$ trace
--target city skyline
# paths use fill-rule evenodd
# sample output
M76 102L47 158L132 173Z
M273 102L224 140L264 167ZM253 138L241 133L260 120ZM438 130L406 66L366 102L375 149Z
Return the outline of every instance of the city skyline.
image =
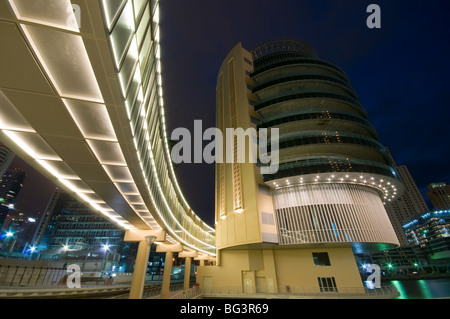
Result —
M222 59L231 48L239 42L250 48L267 41L279 38L293 38L311 43L321 57L342 67L350 78L380 137L382 143L389 148L397 164L407 166L426 200L427 184L434 182L450 182L450 173L445 164L450 152L446 146L449 135L445 130L445 102L450 100L445 88L445 77L450 68L442 63L450 42L444 38L448 31L445 21L446 4L427 3L422 1L407 5L398 2L376 1L380 6L382 14L382 29L368 29L366 25L368 0L357 4L346 1L299 1L281 0L274 6L270 1L230 1L225 4L217 1L195 1L188 4L177 0L161 3L162 65L168 133L178 127L192 128L195 120L203 120L204 128L215 126L215 86L217 70ZM194 211L212 226L214 217L214 166L206 164L182 164L176 170L182 190ZM44 181L31 192L35 193L44 188L52 191L54 187ZM24 189L22 195L24 202L31 204ZM24 187L28 187L32 180L29 175ZM38 204L36 210L45 210L45 205ZM435 49L436 44L444 46ZM15 163L21 162L16 158Z

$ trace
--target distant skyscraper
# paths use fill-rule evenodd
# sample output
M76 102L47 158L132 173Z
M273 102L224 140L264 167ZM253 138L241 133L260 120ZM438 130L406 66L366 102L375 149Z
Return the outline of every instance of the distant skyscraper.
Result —
M446 268L448 267L445 261L449 259L450 251L450 236L449 232L450 226L450 210L439 210L412 217L403 227L407 237L408 241L411 246L418 246L425 249L430 255L430 259L435 260L443 260Z
M15 156L16 155L12 152L5 146L0 142L0 176L3 176L6 171L10 166Z
M433 183L428 186L429 190L427 194L433 206L436 210L441 210L450 209L450 185L445 184L447 183L441 182L443 183Z
M5 174L1 177L0 182L0 229L1 229L8 213L10 205L13 205L15 200L23 186L23 183L26 176L26 173L22 170L18 168L11 168L6 170Z
M50 250L57 251L64 247L80 250L90 250L102 247L102 245L107 244L111 246L111 249L117 249L117 244L123 243L124 230L97 213L68 194L64 193L59 196L50 220L47 225L45 240L41 240L41 244Z
M274 174L262 173L263 163L216 163L216 243L218 251L217 267L199 268L200 285L217 289L221 286L240 286L244 292L281 292L290 287L308 287L317 291L336 291L341 288L363 287L353 253L390 249L399 245L383 204L393 200L401 194L402 186L378 137L347 76L336 66L319 58L312 47L300 41L281 40L266 43L249 52L239 44L228 55L219 70L216 93L216 126L224 132L228 128L258 129L279 130L279 170Z
M428 207L413 178L406 165L397 166L388 149L385 149L391 158L393 166L397 173L397 175L404 185L404 192L399 198L394 201L389 202L386 206L386 210L391 221L397 236L401 245L409 245L403 227L405 221L415 215L425 213L429 211Z
M54 192L49 201L45 210L39 218L37 227L36 228L32 241L33 244L37 246L40 244L44 234L47 229L48 225L55 210L59 198L61 194L61 190L57 187Z

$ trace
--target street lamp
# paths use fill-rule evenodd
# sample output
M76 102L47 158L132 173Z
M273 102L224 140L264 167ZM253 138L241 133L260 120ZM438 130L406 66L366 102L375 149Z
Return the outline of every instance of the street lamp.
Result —
M102 247L104 251L104 255L102 265L101 270L102 274L103 272L106 268L107 264L107 257L110 246L109 244L103 244Z

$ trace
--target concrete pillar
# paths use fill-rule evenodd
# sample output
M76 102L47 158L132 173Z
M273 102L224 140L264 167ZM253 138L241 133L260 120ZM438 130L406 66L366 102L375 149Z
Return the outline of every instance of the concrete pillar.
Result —
M161 290L161 299L167 299L169 298L170 290L170 280L172 268L173 258L173 253L172 251L166 251L164 270L162 285Z
M166 252L164 270L162 286L161 291L161 299L168 299L170 292L170 280L172 268L173 258L173 252L182 252L183 248L181 244L158 244L156 251L159 252Z
M161 230L127 230L125 234L124 241L127 242L139 242L138 250L136 258L135 267L133 275L129 298L132 299L142 299L145 282L146 273L150 251L151 245L154 241L161 242L165 240L165 232Z
M182 258L186 258L185 263L184 285L184 290L186 290L190 289L190 274L192 258L198 256L198 253L194 251L183 251L178 254L178 257Z
M142 299L147 267L150 250L151 246L146 242L148 241L144 240L139 242L138 250L135 265L132 281L129 297L131 299Z
M184 283L184 290L189 290L190 288L190 279L191 261L192 257L186 257L185 262L185 266Z

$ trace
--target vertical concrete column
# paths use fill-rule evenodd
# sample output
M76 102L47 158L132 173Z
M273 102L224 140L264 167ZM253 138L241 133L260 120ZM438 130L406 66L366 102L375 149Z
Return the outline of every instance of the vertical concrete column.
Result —
M156 251L159 252L166 252L164 270L162 286L161 291L161 299L168 299L170 292L170 280L172 268L173 258L173 252L182 252L183 248L181 244L158 244Z
M166 251L164 270L162 285L161 292L161 299L167 299L169 298L170 290L170 280L172 268L173 258L173 253L172 251Z
M186 257L185 262L185 266L184 283L184 290L189 290L190 288L190 279L191 261L192 257Z
M145 239L139 242L137 255L135 265L129 297L131 299L142 299L147 267L150 250L150 246Z
M132 280L129 297L131 299L142 299L145 282L146 273L150 251L151 245L156 241L160 242L165 240L165 232L161 230L127 230L124 237L125 242L139 242L138 250L136 258L135 267Z
M185 263L184 285L184 290L188 290L190 287L190 275L192 259L193 257L197 257L198 255L198 253L194 251L183 251L178 254L178 257L182 258L186 258Z

